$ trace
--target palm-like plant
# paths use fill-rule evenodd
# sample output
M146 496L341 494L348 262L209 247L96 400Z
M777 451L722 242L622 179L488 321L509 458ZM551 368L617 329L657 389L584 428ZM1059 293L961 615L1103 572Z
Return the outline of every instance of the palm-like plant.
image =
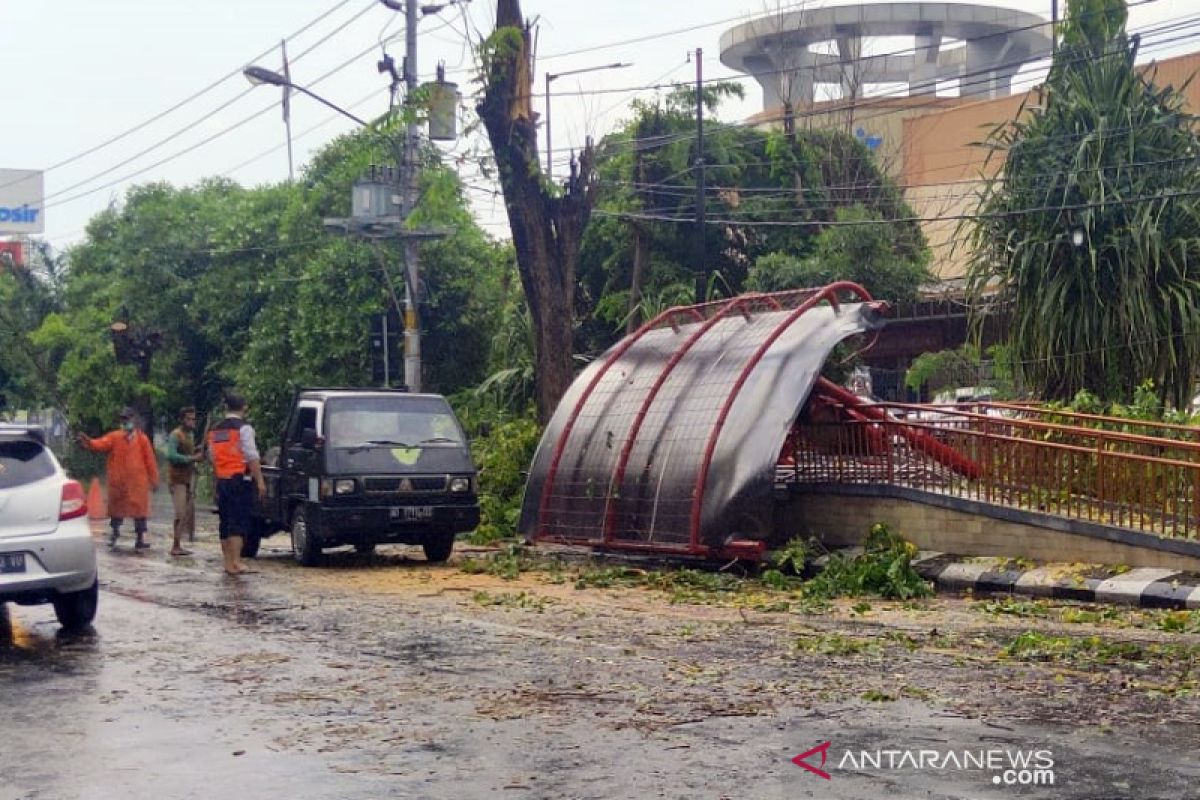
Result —
M1189 399L1200 344L1200 172L1194 168L1200 149L1196 118L1184 111L1182 96L1175 89L1154 87L1153 78L1134 69L1135 44L1124 36L1124 3L1104 8L1081 1L1070 4L1064 41L1037 105L1026 108L1016 121L995 131L990 138L991 156L1003 158L1003 175L988 185L972 227L973 254L968 283L976 297L999 294L1012 304L1010 338L1014 363L1025 380L1051 398L1068 399L1082 388L1109 399L1126 400L1141 381L1152 377L1162 396L1179 407ZM1105 25L1094 18L1107 13Z
M484 381L475 388L474 393L477 397L493 399L500 406L518 411L526 407L534 395L535 383L534 348L532 321L526 304L520 300L515 300L505 309L504 318L492 346L493 370Z

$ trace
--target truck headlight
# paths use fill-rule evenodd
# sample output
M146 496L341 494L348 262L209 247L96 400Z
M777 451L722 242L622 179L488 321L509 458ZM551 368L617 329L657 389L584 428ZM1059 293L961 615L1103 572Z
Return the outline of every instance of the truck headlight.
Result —
M344 495L353 494L356 490L356 482L352 479L339 479L334 482L334 495Z
M471 487L471 483L470 478L462 477L452 477L449 482L449 491L453 493L465 493L470 491Z

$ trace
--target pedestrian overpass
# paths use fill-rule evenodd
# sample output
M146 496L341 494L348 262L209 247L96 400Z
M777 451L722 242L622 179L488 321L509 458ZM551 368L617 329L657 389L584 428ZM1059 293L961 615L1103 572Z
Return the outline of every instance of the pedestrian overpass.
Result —
M813 289L743 296L712 303L670 309L612 347L583 371L567 392L546 429L531 468L519 525L527 540L586 546L599 549L711 558L757 558L772 544L796 534L781 508L817 506L816 497L892 497L972 515L1162 548L1188 559L1200 557L1200 429L1051 410L1031 405L992 403L944 406L868 402L820 375L825 364L870 346L872 334L883 326L886 306L850 282Z

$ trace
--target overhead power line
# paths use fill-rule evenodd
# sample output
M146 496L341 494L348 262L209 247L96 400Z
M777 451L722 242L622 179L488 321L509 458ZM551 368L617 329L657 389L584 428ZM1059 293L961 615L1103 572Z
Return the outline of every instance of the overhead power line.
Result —
M215 141L240 128L277 107L273 102L200 141L150 164L100 185L45 205L47 209L60 206L115 186L146 173ZM139 153L133 157L62 190L47 196L47 201L58 197L71 189L85 185L124 166L175 139L209 119L219 111L230 104L227 103L207 115ZM378 42L372 44L316 78L307 82L308 87L314 86L346 68L378 47ZM251 86L234 100L253 90ZM433 31L445 27L449 23L444 23Z
M95 145L43 168L42 172L50 172L71 164L127 138L204 96L228 80L241 74L241 66L223 75L192 94L137 124ZM284 40L290 41L301 35L354 0L342 0L332 7L298 29ZM269 55L277 49L278 45L274 45L249 59L251 63ZM13 183L1 184L0 189Z
M915 84L905 89L858 97L829 101L825 105L794 111L792 119L799 121L807 118L832 116L840 112L868 107L890 99L925 96L908 94L913 88L928 89L944 80ZM1179 42L1196 40L1200 35L1193 32L1158 41L1145 41L1156 34L1200 27L1200 15L1190 15L1167 23L1137 31L1143 38L1142 55ZM687 130L679 133L647 140L631 136L606 138L602 143L606 146L636 145L640 149L652 149L695 138L695 131ZM769 117L761 116L747 120L712 125L705 132L718 133L722 130L759 126L783 120L784 116L780 111ZM960 82L960 89L990 83L992 69L969 72L961 77L974 79ZM918 110L922 108L939 109L944 108L944 98L929 97L923 101L909 106L907 110ZM855 116L856 123L895 113L891 108ZM1037 85L1041 78L1035 75L1027 75L1019 82ZM1067 65L1085 62L1088 58L1082 56L1059 63ZM1019 66L1024 61L1015 61L1001 66ZM648 89L675 88L671 86L644 87ZM611 91L630 91L628 88ZM595 90L599 93L610 90Z
M138 160L202 125L252 92L255 87L249 86L233 97L172 133L113 165L84 179L46 195L45 200L52 200L90 183ZM302 58L331 39L367 12L371 10L373 6L368 6L293 58L293 62ZM237 127L264 113L256 112L253 116L244 120ZM47 208L59 204L47 204ZM210 141L215 137L205 140Z
M1053 211L1067 212L1126 205L1147 202L1164 202L1182 198L1200 196L1200 190L1184 190L1094 202L1071 204L1059 204L1013 209L1001 212L991 212L952 214L928 217L918 216L862 220L753 220L722 218L709 218L705 220L706 224L746 227L856 227L882 224L923 223L964 220L1009 218L1026 214ZM658 221L694 224L695 219L661 214L644 214L632 212L617 212L597 209L592 212L599 216L648 221Z

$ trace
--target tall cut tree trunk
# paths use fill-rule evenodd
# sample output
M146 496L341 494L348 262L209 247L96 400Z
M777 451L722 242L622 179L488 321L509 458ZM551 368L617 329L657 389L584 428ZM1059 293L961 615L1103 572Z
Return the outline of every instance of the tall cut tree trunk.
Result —
M536 117L532 110L531 38L529 25L522 16L519 0L498 0L496 29L482 46L484 93L477 109L486 129L496 161L514 243L516 258L534 329L536 394L539 418L547 422L573 377L574 304L577 266L582 239L595 199L594 151L589 141L571 169L571 176L561 193L547 182L540 165L537 146Z

